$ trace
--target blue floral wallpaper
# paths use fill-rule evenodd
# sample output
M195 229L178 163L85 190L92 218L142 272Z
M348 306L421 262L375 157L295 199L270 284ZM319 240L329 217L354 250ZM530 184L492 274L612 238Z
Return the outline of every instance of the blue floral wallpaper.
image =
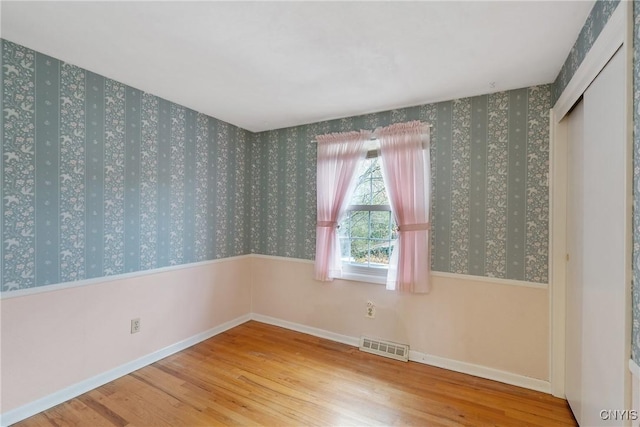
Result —
M10 42L2 40L2 240L0 289L7 291L237 255L250 252L313 259L315 248L315 134L380 126L418 118L433 123L433 262L435 270L547 283L548 159L548 111L552 94L548 85L254 134Z
M249 253L250 238L251 133L231 125L2 39L2 106L1 143L2 211L0 288L3 292L83 279L112 275Z
M551 106L551 86L547 85L439 103L259 133L254 136L251 162L253 171L251 249L254 253L309 259L313 259L315 250L316 184L316 148L313 142L316 135L331 132L371 129L393 123L420 119L432 124L432 264L434 270L439 271L548 283L548 176L549 124L548 113Z
M634 0L633 9L634 28L633 33L633 95L634 138L633 159L634 168L633 221L633 287L632 298L633 304L632 308L633 318L632 331L633 335L632 340L632 358L638 364L640 364L640 2Z
M547 283L548 207L548 128L547 111L572 76L619 1L601 1L596 4L554 84L254 134L154 96L3 40L2 45L2 231L0 288L4 291L235 255L250 252L313 259L315 244L315 146L311 142L319 133L373 128L400 121L416 119L432 122L433 270Z
M575 73L596 40L612 14L619 4L620 0L598 0L594 5L587 19L562 68L553 85L553 95L552 104L555 104L561 94Z

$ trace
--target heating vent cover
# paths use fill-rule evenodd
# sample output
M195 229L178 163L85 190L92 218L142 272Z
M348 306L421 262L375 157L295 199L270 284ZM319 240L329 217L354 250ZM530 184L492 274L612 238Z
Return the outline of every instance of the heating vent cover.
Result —
M405 344L400 344L361 336L359 349L363 351L407 362L409 355L409 346Z

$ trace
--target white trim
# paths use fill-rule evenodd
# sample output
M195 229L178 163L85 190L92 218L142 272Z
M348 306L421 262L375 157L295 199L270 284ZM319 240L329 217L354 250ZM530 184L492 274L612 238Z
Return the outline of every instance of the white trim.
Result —
M360 274L343 270L342 277L339 278L339 280L357 281L367 283L385 285L387 281L387 276L376 276L372 275Z
M549 275L552 286L549 295L549 324L550 340L549 357L551 392L554 396L564 398L565 372L565 340L566 308L566 230L567 190L567 125L565 120L558 123L553 122L554 112L553 108L550 112L550 138L549 203L550 216L549 221Z
M503 383L538 391L549 394L550 392L550 383L546 381L483 366L451 359L441 357L410 350L409 359L411 361L441 368Z
M434 271L431 271L431 276L459 280L467 281L484 282L496 284L545 289L549 287L549 283L541 283L498 278L494 277L478 276L454 273ZM265 259L279 261L287 261L300 263L313 264L313 260L302 259L268 255L256 254L252 254L249 256L259 259ZM377 283L371 281L363 280L359 278L354 278L346 277L348 273L343 273L344 277L336 280L349 280L364 281L368 283Z
M547 289L549 285L546 283L541 283L508 279L496 278L497 277L476 276L463 274L443 272L435 271L431 271L431 276L459 280L491 283L496 284L514 286Z
M278 261L284 261L301 263L310 264L314 264L314 261L305 259L287 257L270 255L256 254L251 254L250 256L254 258Z
M342 277L335 279L340 280L355 281L359 282L366 283L381 285L386 285L387 281L386 277L379 277L367 275L355 274L356 273L343 272Z
M0 300L28 296L78 287L94 285L107 282L123 280L191 268L195 268L220 263L253 258L309 264L314 264L313 260L258 254L247 254L230 257L165 267L122 274L68 282L13 291L0 292ZM529 287L547 289L549 284L490 277L478 276L444 272L432 271L431 276L458 280L486 282L497 284ZM340 280L348 280L379 284L386 284L386 277L381 282L370 276L362 276L346 272Z
M212 337L251 320L251 314L246 314L235 319L228 321L208 330L122 365L53 393L49 395L4 413L0 415L0 426L7 426L20 421L80 395L164 358L201 342Z
M569 111L606 64L612 56L625 41L626 31L626 13L627 9L625 1L621 1L603 29L569 82L563 91L553 108L555 114L554 119L557 124Z
M550 393L550 386L549 382L483 366L427 354L412 350L409 351L409 360L415 362L442 368L466 374L475 376L546 393ZM356 337L352 337L335 333L321 329L264 315L253 313L250 319L260 322L265 323L341 343L353 346L358 347L360 343L360 339Z
M0 292L0 300L33 295L43 293L78 287L94 285L106 282L116 281L175 271L183 269L195 268L219 263L235 261L251 257L249 254L192 263L171 266L122 274L68 282L13 291Z
M259 322L303 333L337 342L356 347L358 347L360 342L359 338L338 334L325 330L301 324L280 319L256 313L251 313L251 319Z

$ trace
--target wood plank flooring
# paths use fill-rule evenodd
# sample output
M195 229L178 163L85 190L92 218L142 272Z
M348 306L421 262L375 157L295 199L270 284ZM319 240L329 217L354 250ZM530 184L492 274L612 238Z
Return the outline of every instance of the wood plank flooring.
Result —
M308 426L377 425L394 426L576 426L566 401L546 394L411 362L405 363L365 353L345 345L253 321L244 324L23 421L15 426L225 426L229 425Z

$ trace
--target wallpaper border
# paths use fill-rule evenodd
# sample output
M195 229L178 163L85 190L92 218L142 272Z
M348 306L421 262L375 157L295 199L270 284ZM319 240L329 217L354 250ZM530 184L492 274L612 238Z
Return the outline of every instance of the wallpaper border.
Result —
M485 276L478 276L467 274L452 273L436 271L432 270L429 274L433 277L438 277L454 279L465 281L483 282L511 286L528 287L532 288L545 289L549 289L549 283L542 283L501 278ZM288 262L294 262L308 264L313 264L315 260L310 260L273 255L256 254L247 255L253 258ZM337 279L335 280L354 281L358 280L346 279ZM372 283L370 282L361 282L364 283Z
M0 300L29 296L68 289L80 287L96 285L107 282L123 280L185 269L202 267L203 266L244 259L262 259L289 262L296 262L306 264L314 264L312 260L271 255L255 254L244 254L235 256L164 267L151 270L145 270L121 274L67 282L0 293ZM501 285L549 289L549 283L541 283L498 278L485 276L478 276L454 273L431 271L431 276L455 279L466 281L487 282ZM337 280L354 281L349 279L339 279Z
M241 254L233 256L184 264L173 265L147 270L142 270L115 275L98 277L80 280L70 281L43 286L32 287L13 291L0 293L0 300L22 297L79 287L95 285L107 282L118 281L147 276L185 269L196 268L219 263L228 262L244 259L251 257L254 254Z

